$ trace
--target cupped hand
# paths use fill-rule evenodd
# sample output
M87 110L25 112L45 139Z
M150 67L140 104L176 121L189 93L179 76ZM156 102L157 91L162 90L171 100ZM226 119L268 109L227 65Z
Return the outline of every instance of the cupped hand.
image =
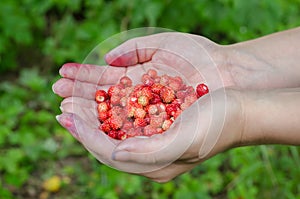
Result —
M235 85L231 75L225 70L223 48L205 38L193 35L177 33L163 33L155 35L129 40L107 54L105 58L107 63L113 66L97 66L82 64L66 64L59 70L62 78L55 83L53 87L54 92L64 98L61 104L63 114L57 117L58 121L100 161L117 169L132 173L137 173L157 181L167 181L191 169L201 162L216 154L229 148L237 143L243 124L241 107L240 92L236 90L225 90L224 87ZM160 74L177 75L181 76L188 85L195 86L199 83L205 82L211 90L210 94L200 99L178 117L169 130L164 133L147 138L130 138L121 142L110 138L98 129L99 123L97 116L94 96L96 89L104 89L117 83L121 76L128 75L135 84L139 82L142 74L150 68L156 69Z
M110 138L98 129L99 124L96 111L96 104L94 100L94 94L96 90L116 83L120 77L124 75L128 69L121 67L99 66L75 64L66 64L59 70L63 78L57 81L53 87L54 92L65 98L61 103L62 115L58 116L58 121L99 160L104 163L115 168L132 173L138 173L159 182L167 181L191 169L201 162L218 153L231 147L237 142L242 124L235 124L235 128L232 127L230 121L241 121L241 114L239 92L232 90L226 91L222 89L213 92L197 101L179 117L168 131L163 134L153 136L149 138L131 138L121 142ZM138 65L135 70L145 70L144 66ZM110 73L114 75L109 77Z

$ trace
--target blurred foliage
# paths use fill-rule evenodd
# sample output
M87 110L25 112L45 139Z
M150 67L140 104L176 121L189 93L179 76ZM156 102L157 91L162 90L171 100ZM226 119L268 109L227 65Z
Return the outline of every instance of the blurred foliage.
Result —
M300 198L300 166L299 147L274 146L247 147L230 150L211 159L185 174L168 183L158 184L144 178L116 171L99 163L92 157L55 121L54 116L59 113L59 99L51 92L51 85L57 78L57 69L65 62L82 62L92 48L114 34L133 28L155 26L203 35L221 44L228 44L254 38L277 31L299 26L300 8L300 0L253 0L249 1L235 0L188 0L184 1L166 0L130 0L105 1L101 0L50 0L46 1L32 0L13 1L9 0L0 0L0 7L0 128L0 198L10 199L15 198L62 198L66 199L87 198L129 198L152 199L175 198L227 198L231 199L252 198L284 198L293 199ZM45 189L45 183L55 187ZM56 191L50 193L47 189Z

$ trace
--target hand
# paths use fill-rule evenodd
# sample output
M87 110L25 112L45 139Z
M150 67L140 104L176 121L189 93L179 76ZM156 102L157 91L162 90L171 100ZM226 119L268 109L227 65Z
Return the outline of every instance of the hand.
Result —
M61 104L63 114L58 117L58 121L96 157L100 161L115 168L133 173L138 173L159 182L167 181L182 173L191 169L201 162L218 153L231 147L238 142L239 134L242 127L241 105L238 91L228 90L225 94L222 88L198 100L192 107L188 109L177 119L172 128L163 134L153 136L147 139L135 138L131 138L122 142L110 138L98 129L99 124L96 111L96 104L94 101L94 95L96 88L101 88L117 82L120 76L125 74L124 68L94 66L90 65L66 64L61 68L60 73L64 78L60 79L53 87L54 92L65 98ZM115 74L114 77L106 78L108 74ZM238 124L231 121L241 121Z

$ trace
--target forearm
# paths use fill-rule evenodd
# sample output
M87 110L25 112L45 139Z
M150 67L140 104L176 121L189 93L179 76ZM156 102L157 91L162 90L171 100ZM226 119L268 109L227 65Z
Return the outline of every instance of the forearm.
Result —
M227 65L236 83L241 85L246 88L275 88L296 87L300 87L300 28L296 28L289 30L276 33L252 40L231 45L224 47L228 50L227 59Z
M245 93L244 108L245 126L240 142L242 145L263 144L277 144L300 145L300 88L292 88L288 89L266 90L248 92Z

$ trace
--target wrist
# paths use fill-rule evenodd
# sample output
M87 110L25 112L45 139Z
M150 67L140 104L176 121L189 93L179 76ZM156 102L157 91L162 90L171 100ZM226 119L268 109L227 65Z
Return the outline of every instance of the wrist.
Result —
M268 90L254 91L245 93L246 97L245 108L245 127L240 141L241 145L275 144L300 145L300 122L299 118L300 112L299 106L300 96L300 88L296 89L284 89Z

